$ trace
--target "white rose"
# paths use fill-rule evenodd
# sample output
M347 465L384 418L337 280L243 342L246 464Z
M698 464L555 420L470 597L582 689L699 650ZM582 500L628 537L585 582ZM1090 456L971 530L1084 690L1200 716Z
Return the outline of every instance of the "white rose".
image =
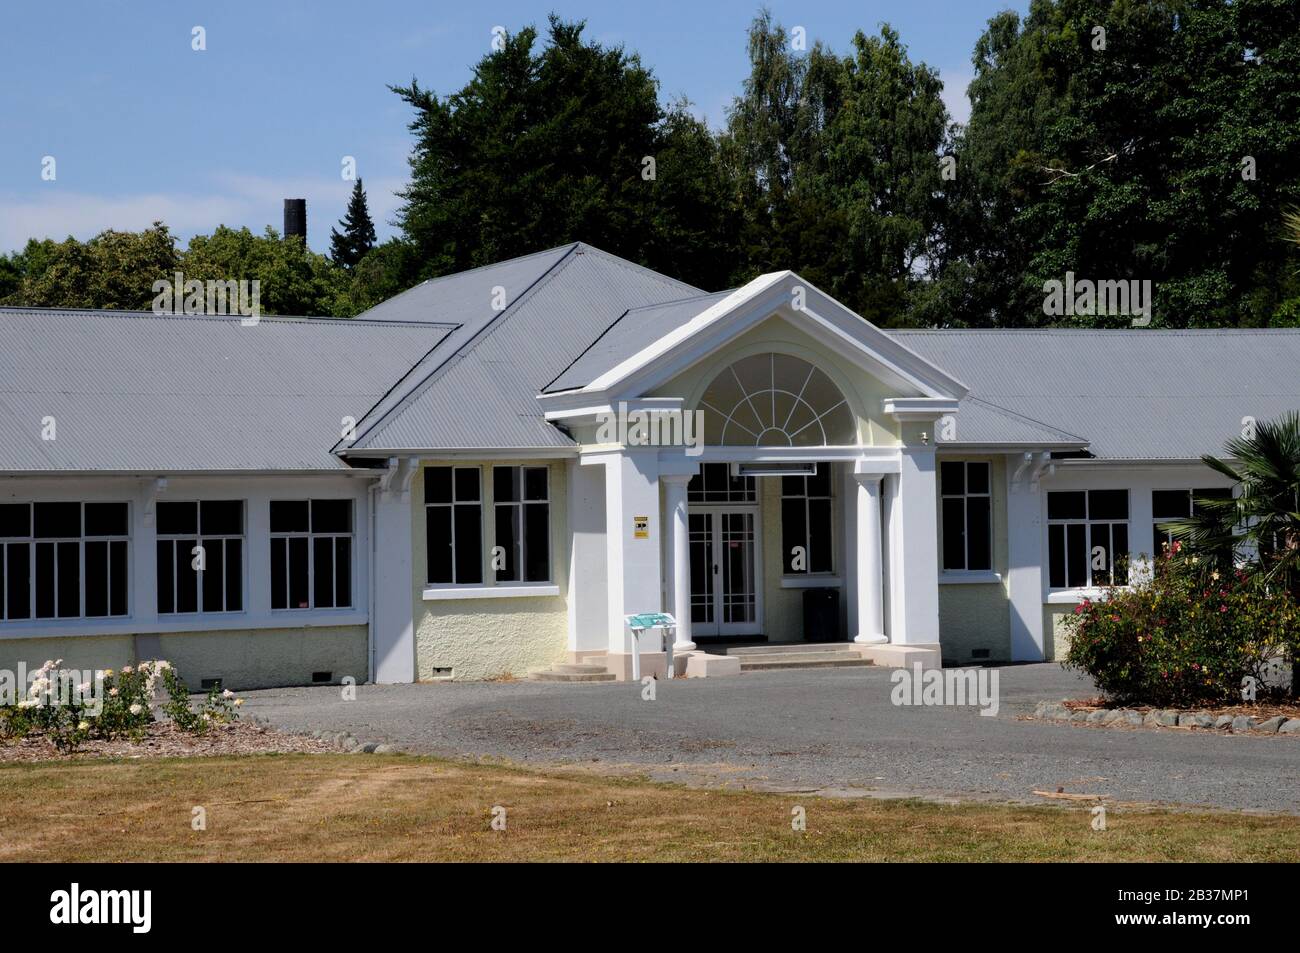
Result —
M131 715L138 715L144 710L140 704L133 704L129 707L129 711Z

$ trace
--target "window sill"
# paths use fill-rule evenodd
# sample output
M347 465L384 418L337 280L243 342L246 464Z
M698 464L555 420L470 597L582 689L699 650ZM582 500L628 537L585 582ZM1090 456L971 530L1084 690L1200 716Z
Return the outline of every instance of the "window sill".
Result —
M560 595L559 586L554 584L533 584L529 585L445 587L441 588L427 588L423 590L423 601L431 601L531 597L555 597Z
M938 580L941 585L946 584L1000 584L1003 580L1002 574L995 571L950 571L941 573Z
M30 638L124 635L159 635L219 631L248 631L298 628L303 629L366 624L367 616L364 610L342 608L337 609L288 610L229 612L172 616L90 618L47 620L27 620L7 622L0 626L0 640Z
M1109 592L1115 590L1129 590L1131 586L1118 586L1116 587L1098 587L1075 589L1053 590L1048 592L1044 600L1046 604L1076 604L1085 600L1096 601L1102 598Z
M806 588L839 587L843 584L841 577L837 575L825 574L800 574L796 575L782 575L780 584L782 589L801 589Z

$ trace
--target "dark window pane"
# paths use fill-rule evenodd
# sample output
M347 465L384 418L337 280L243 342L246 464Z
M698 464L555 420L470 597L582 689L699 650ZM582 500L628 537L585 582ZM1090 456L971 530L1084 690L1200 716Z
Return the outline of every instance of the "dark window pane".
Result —
M58 617L75 617L81 615L81 585L80 544L75 542L63 542L57 544L58 575Z
M85 586L86 606L85 614L89 617L101 617L109 614L109 594L108 576L109 570L108 543L104 541L90 541L85 544L85 560L86 582Z
M128 508L126 503L87 503L85 507L85 536L128 536Z
M1088 493L1088 506L1089 520L1128 520L1128 492L1124 490L1093 490Z
M714 464L703 464L705 489L704 497L706 502L727 502L729 478L729 469L727 464Z
M204 542L205 558L205 568L202 574L202 607L204 612L218 612L224 610L225 568L224 548L222 540L210 540Z
M309 528L309 513L307 501L271 501L270 506L270 530L274 533L307 532Z
M477 505L455 505L455 582L461 584L479 584L483 581L482 566L481 508Z
M110 615L117 616L127 615L128 610L129 573L127 568L128 554L128 543L120 540L109 542L110 574Z
M333 540L327 537L319 537L313 540L313 561L312 574L314 605L319 608L332 608L334 604L333 593L334 568L333 563Z
M309 608L309 562L308 539L304 537L288 538L289 566L289 592L288 607L295 609Z
M226 605L227 611L242 611L242 540L237 539L225 540L225 583Z
M961 462L941 462L940 467L941 495L961 495L965 493L965 465Z
M1086 497L1084 491L1072 491L1064 492L1048 492L1048 518L1053 520L1062 519L1083 519L1086 515Z
M512 505L498 505L495 509L495 546L500 548L504 554L504 566L496 571L496 580L501 581L519 581L518 552L520 537L520 507Z
M1184 490L1162 491L1152 491L1153 519L1180 519L1188 516L1190 507L1190 493Z
M243 534L243 502L236 501L203 501L200 505L201 535L232 535L237 536Z
M1065 527L1061 525L1049 526L1049 588L1064 588L1066 575L1065 570Z
M1091 535L1089 558L1093 585L1110 585L1111 579L1112 557L1110 535L1110 524L1094 524L1090 527Z
M427 582L449 584L454 582L452 566L451 506L435 506L426 508L426 544Z
M1112 554L1114 585L1126 585L1128 581L1128 566L1129 558L1128 529L1126 524L1113 524L1112 533L1113 550Z
M6 564L6 546L0 543L0 621L8 617L5 608L5 602L8 590Z
M704 490L702 473L698 473L690 478L688 485L688 502L698 502L703 500Z
M1066 527L1067 571L1066 585L1070 587L1080 587L1087 585L1088 553L1086 531L1086 526L1082 524L1071 524Z
M340 607L351 607L351 540L346 538L339 538L335 541L335 606Z
M816 573L830 572L832 568L832 558L831 505L829 499L810 499L808 503L809 537L809 571Z
M1165 555L1165 551L1164 547L1169 544L1170 540L1169 534L1162 530L1160 524L1156 524L1153 533L1153 541L1152 556L1160 556Z
M273 609L283 609L288 607L287 556L287 548L288 540L284 538L273 538L271 542L271 605Z
M156 532L160 535L196 534L198 530L197 523L197 504L192 502L158 502L156 506Z
M966 570L965 543L965 515L964 500L960 498L944 498L942 505L943 569L948 570Z
M31 521L30 504L0 504L0 537L30 537Z
M6 611L8 619L28 619L31 614L30 594L31 580L31 560L30 543L6 545L5 580L7 591Z
M520 477L519 468L502 466L493 468L493 489L494 501L498 503L515 502L520 501Z
M805 488L805 477L801 475L786 475L781 478L782 482L782 496L787 497L801 497L806 495Z
M175 612L174 582L174 542L169 540L159 540L156 545L157 585L157 600L158 612L169 614Z
M974 462L968 464L966 473L967 479L967 494L988 494L990 487L990 465L986 463Z
M966 522L967 536L967 570L991 570L991 530L990 499L986 497L968 497L967 502Z
M1232 488L1204 488L1192 491L1192 512L1198 515L1205 512L1205 508L1201 505L1200 500L1229 500L1233 498Z
M549 500L548 487L548 469L544 467L532 467L524 469L524 500L545 501Z
M807 494L811 497L829 497L831 493L831 484L830 477L831 467L827 464L818 464L817 473L807 477Z
M75 538L81 536L81 503L38 503L34 505L34 535L43 538Z
M545 504L524 505L525 580L533 582L549 581L550 576L549 565L549 505Z
M312 516L312 533L326 533L347 534L352 532L352 506L350 500L313 500L311 504Z
M55 556L54 543L38 543L35 547L35 566L36 586L35 601L37 618L53 618L55 614Z
M447 466L428 467L423 470L425 491L425 504L448 503L452 502L452 468Z
M807 548L807 534L806 507L804 498L784 498L781 505L782 521L782 559L784 573L807 572L808 555L805 551L801 567L796 569L794 565L794 547Z
M182 613L198 612L198 573L194 568L195 555L194 550L198 544L196 539L182 539L175 542L175 560L177 583L177 602L176 611Z
M480 470L476 467L455 468L455 498L457 502L477 502L481 500L480 489Z

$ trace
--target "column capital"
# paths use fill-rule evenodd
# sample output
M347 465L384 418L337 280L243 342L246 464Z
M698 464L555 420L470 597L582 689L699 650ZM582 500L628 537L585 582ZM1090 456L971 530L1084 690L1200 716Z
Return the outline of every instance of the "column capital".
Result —
M694 474L661 473L659 477L660 481L669 485L680 485L685 486L694 478Z

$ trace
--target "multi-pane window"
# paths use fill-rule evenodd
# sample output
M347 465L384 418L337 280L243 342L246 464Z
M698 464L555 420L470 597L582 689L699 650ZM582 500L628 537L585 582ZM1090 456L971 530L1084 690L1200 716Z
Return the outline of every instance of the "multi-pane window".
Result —
M1153 513L1153 541L1152 556L1158 556L1163 554L1165 546L1171 544L1173 540L1172 534L1164 527L1170 521L1185 519L1194 514L1199 515L1202 509L1196 501L1202 499L1232 499L1232 492L1231 488L1205 488L1189 490L1155 490L1152 495Z
M239 612L243 609L244 502L239 500L196 501L156 503L157 609L160 614Z
M424 469L427 581L432 584L475 585L483 583L481 471L478 467L435 466Z
M815 474L782 476L781 512L782 516L783 570L786 574L807 573L828 573L832 571L832 511L830 466L819 465Z
M733 476L727 463L710 463L701 465L700 472L693 476L688 485L688 501L692 503L757 503L756 480L751 476Z
M128 560L129 516L127 503L0 503L0 620L125 616L128 611Z
M1049 586L1054 589L1127 584L1129 494L1127 490L1089 490L1048 492Z
M272 609L306 609L343 608L352 606L353 503L348 499L315 499L311 500L274 501L270 502L271 587Z
M495 523L495 545L503 559L496 571L496 581L544 582L550 580L550 536L548 468L544 466L495 466L493 470L493 499Z
M944 571L968 571L989 570L992 566L992 533L990 464L986 462L945 461L940 464L941 527L943 566Z

